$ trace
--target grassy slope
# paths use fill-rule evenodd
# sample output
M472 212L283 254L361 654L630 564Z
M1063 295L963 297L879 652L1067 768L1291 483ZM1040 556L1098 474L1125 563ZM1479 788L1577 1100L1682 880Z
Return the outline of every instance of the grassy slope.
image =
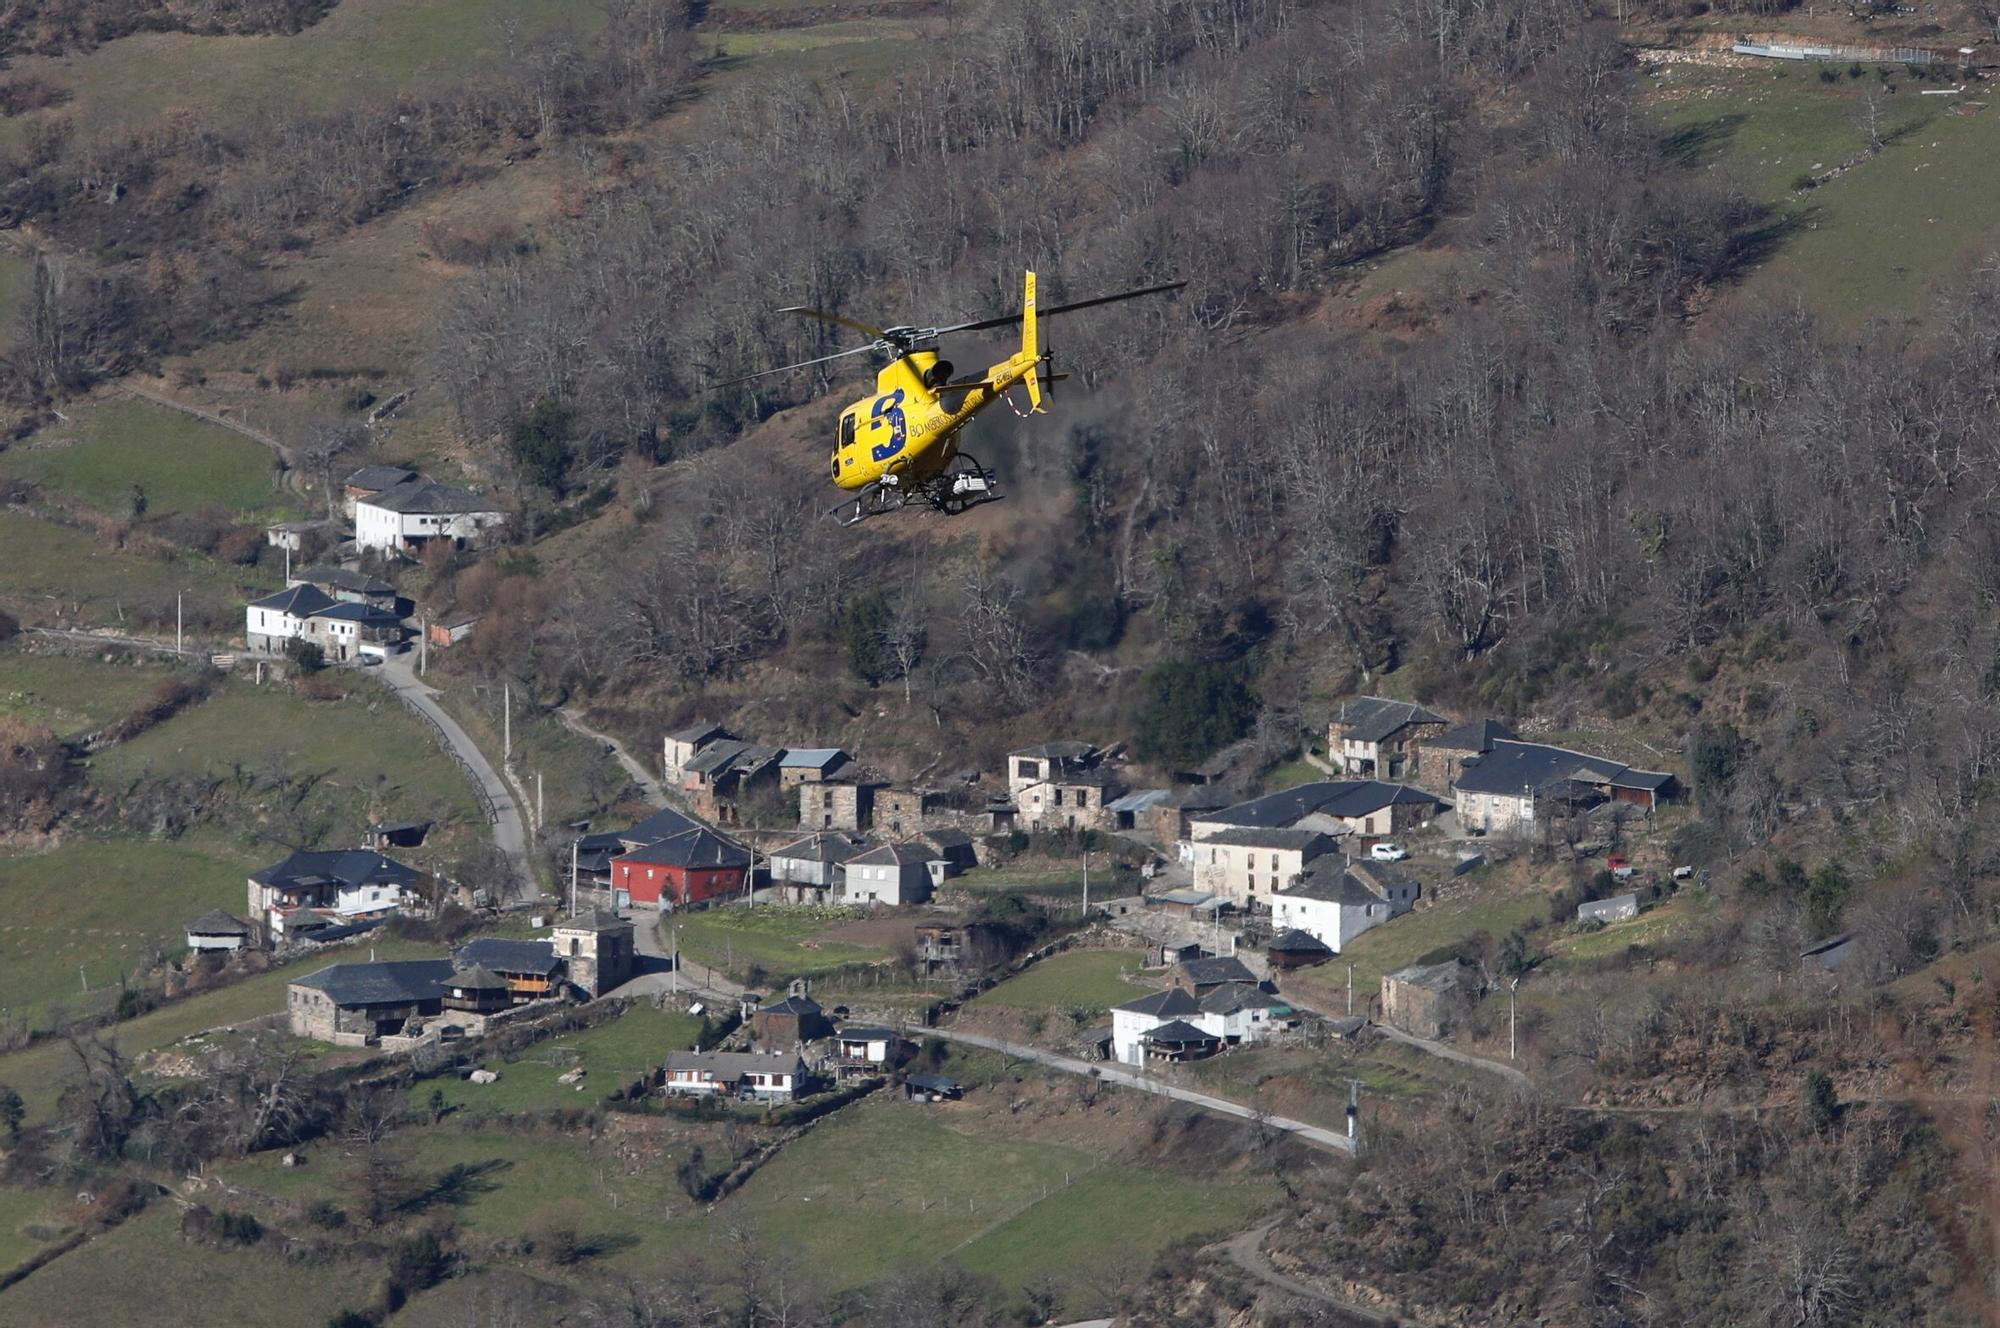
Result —
M365 1301L369 1284L356 1277L356 1266L289 1261L267 1248L217 1250L182 1240L175 1204L159 1198L143 1213L104 1238L81 1247L0 1294L0 1320L13 1328L72 1328L85 1324L202 1324L209 1328L321 1328L340 1305ZM226 1287L264 1290L231 1296L216 1293Z
M0 604L17 612L25 622L118 626L120 610L142 603L163 604L170 620L174 593L186 590L191 605L204 605L222 611L234 610L237 632L241 626L240 605L245 599L279 589L282 577L280 568L242 568L190 553L164 560L118 549L93 534L9 510L0 510Z
M29 1234L26 1228L38 1225L57 1232L63 1227L57 1216L68 1197L56 1191L0 1188L0 1273L17 1266L47 1243Z
M151 730L94 758L94 780L106 787L146 771L229 774L237 764L255 771L280 758L296 773L321 772L335 791L349 830L358 832L362 818L414 815L436 802L468 818L478 817L474 797L462 773L423 727L388 693L365 681L353 680L354 695L341 702L312 702L288 691L232 678L210 699Z
M0 473L37 483L52 495L110 515L127 513L134 483L145 492L148 516L158 516L216 505L238 514L277 514L281 509L270 450L249 438L204 421L142 401L109 399L83 403L69 411L70 419L0 453Z
M1336 960L1304 971L1317 982L1344 992L1349 964L1353 964L1356 1011L1361 1012L1367 999L1379 994L1381 975L1407 966L1426 953L1484 931L1497 940L1529 920L1546 916L1547 900L1543 894L1500 894L1488 891L1407 914L1354 939Z
M222 843L170 843L123 839L106 841L73 841L45 854L0 858L0 1013L26 1017L42 1027L49 1002L91 1003L80 987L84 978L99 995L133 970L149 942L159 942L169 955L182 948L182 926L188 918L217 907L242 915L246 875L269 857Z
M680 946L690 957L706 965L740 973L755 963L775 978L812 976L854 963L865 963L888 958L888 951L880 947L844 942L823 942L817 939L824 933L853 921L859 914L841 910L721 908L690 914L680 922Z
M285 1008L285 989L289 982L334 963L364 961L371 952L381 961L439 957L440 946L387 939L336 949L167 1006L116 1026L114 1034L118 1046L129 1058L161 1048L191 1034L280 1012ZM60 1042L44 1042L0 1057L0 1082L14 1086L28 1103L31 1121L45 1118L55 1104L70 1061L66 1048Z
M1801 196L1792 192L1798 177L1834 168L1868 146L1863 98L1878 76L1824 82L1813 68L1716 69L1680 65L1653 78L1650 94L1673 146L1692 161L1734 173L1798 227L1754 280L1765 286L1802 289L1829 313L1851 323L1879 314L1894 316L1913 312L1933 285L2000 239L2000 181L1988 167L2000 145L2000 113L1991 109L1968 117L1949 113L1959 99L1919 95L1926 84L1895 76L1896 93L1879 95L1886 148L1838 178Z
M1130 951L1085 951L1054 956L978 996L972 1004L1014 1009L1060 1010L1072 1007L1105 1008L1139 998L1151 988L1125 981L1121 975L1137 971L1142 956Z
M132 712L158 686L172 677L175 671L160 658L132 652L118 652L107 659L73 653L33 653L16 644L0 647L0 714L18 715L47 725L61 736L89 732Z
M479 1085L453 1078L434 1079L413 1085L410 1095L413 1106L424 1107L434 1089L443 1091L447 1105L470 1112L521 1112L597 1105L606 1095L662 1064L670 1050L688 1048L701 1030L702 1021L681 1013L669 1013L637 1005L618 1018L592 1028L534 1044L517 1059L487 1063L502 1076L495 1084ZM582 1093L556 1082L559 1075L580 1065L587 1072Z

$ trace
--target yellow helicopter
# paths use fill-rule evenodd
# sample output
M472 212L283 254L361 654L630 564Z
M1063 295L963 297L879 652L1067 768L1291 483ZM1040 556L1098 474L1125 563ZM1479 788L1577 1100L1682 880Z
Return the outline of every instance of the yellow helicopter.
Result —
M1024 304L1019 312L941 327L879 327L801 305L779 309L843 326L872 338L869 342L824 356L727 380L719 388L877 350L892 354L895 358L877 373L875 393L841 411L829 470L834 485L854 493L830 511L845 526L920 502L950 516L1000 497L993 473L958 446L958 435L974 416L1019 385L1025 388L1029 414L1043 412L1044 385L1068 376L1051 372L1052 356L1038 347L1038 319L1182 288L1182 281L1036 310L1036 273L1026 272ZM954 365L941 357L937 344L942 336L998 328L1016 323L1022 326L1021 350L976 376L954 380Z

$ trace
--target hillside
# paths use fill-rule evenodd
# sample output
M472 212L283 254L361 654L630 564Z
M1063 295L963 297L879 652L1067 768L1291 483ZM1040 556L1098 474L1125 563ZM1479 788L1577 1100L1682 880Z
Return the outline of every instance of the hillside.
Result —
M495 1296L607 1321L663 1268L704 1289L678 1323L757 1301L726 1269L731 1241L809 1252L811 1323L1120 1309L1136 1324L1299 1322L1301 1303L1213 1241L1282 1214L1252 1251L1284 1276L1439 1323L1962 1324L1992 1318L1989 989L2000 977L2000 841L1984 814L2000 732L1993 415L2000 336L2000 214L1990 15L1983 7L1349 0L321 1L86 2L0 11L0 783L1 1031L37 1132L58 1108L61 1032L94 1019L149 1054L194 1031L111 994L160 968L184 913L229 904L262 857L393 815L435 819L434 864L486 870L478 803L427 733L358 676L272 682L13 634L16 623L237 648L243 602L284 583L267 525L327 516L355 466L394 462L497 495L512 517L488 547L369 563L429 618L481 616L427 675L481 746L548 782L536 867L555 883L576 828L630 824L634 786L593 730L651 761L665 731L702 719L771 745L838 746L892 779L942 781L1056 737L1122 745L1133 786L1159 785L1248 737L1228 793L1301 783L1343 698L1388 695L1671 772L1691 797L1632 833L1647 870L1689 869L1620 929L1572 925L1601 883L1586 850L1520 852L1462 878L1428 840L1424 908L1289 987L1332 1007L1345 980L1454 957L1518 979L1524 1096L1404 1050L1234 1055L1187 1079L1333 1126L1351 1080L1383 1099L1356 1161L1309 1166L1242 1135L1131 1114L1113 1131L1060 1075L970 1060L975 1096L932 1117L874 1100L782 1145L728 1207L700 1212L701 1156L744 1158L755 1129L708 1121L689 1134L593 1090L569 1117L530 1091L498 1121L398 1100L399 1164L465 1187L358 1230L379 1140L339 1115L377 1088L338 1081L301 1135L353 1156L278 1169L272 1147L140 1142L91 1157L35 1134L33 1190L0 1189L0 1270L102 1220L54 1191L215 1161L263 1219L373 1287L346 1299L372 1324L496 1323ZM957 518L911 511L841 528L825 474L839 411L873 393L875 354L716 389L717 382L848 348L848 330L778 311L804 305L879 325L940 325L1013 311L1029 268L1047 305L1173 280L1181 291L1048 321L1060 382L1045 416L992 407L964 435L1005 496ZM732 947L755 929L715 912L690 931L699 961L751 982L893 971L902 951L802 921L745 969ZM912 1291L936 1235L864 1174L903 1156L936 1167L954 1204L989 1170L1012 1188L946 1232L956 1283ZM1131 967L1110 959L1086 1000L1031 972L968 1006L969 1022L1057 1048L1049 1015L1103 1016ZM961 903L1061 900L1088 842L1038 841ZM0 1318L52 1323L100 1275L89 1245L0 1295ZM226 1256L148 1210L116 1229L146 1269ZM1458 1045L1507 1059L1499 981ZM447 1226L452 1276L405 1280L407 1246ZM946 343L961 375L1013 352L1005 329ZM1783 60L1736 51L1740 40L1837 44L1839 59ZM1835 977L1800 970L1801 950L1848 935L1856 957ZM79 907L46 892L52 876L126 881ZM1102 1228L1123 1205L1169 1213L1120 1244ZM1234 1188L1216 1223L1193 1220L1208 1182ZM869 1240L806 1202L864 1217Z

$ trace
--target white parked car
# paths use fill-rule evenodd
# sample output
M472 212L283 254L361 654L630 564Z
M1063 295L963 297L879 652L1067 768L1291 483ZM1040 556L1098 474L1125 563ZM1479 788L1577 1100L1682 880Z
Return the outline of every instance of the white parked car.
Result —
M1410 855L1408 851L1394 842L1382 841L1371 846L1370 855L1373 860L1383 862L1395 862L1407 859Z

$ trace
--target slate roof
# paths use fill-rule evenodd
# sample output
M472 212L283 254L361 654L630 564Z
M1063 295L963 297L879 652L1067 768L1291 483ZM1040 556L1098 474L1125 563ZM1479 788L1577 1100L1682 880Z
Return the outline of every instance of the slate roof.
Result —
M248 936L251 928L245 923L223 910L212 910L193 919L186 924L185 932L196 935L225 935Z
M1296 883L1277 893L1280 898L1301 898L1334 903L1344 907L1362 907L1383 902L1383 898L1354 878L1343 864L1322 864L1327 870L1305 872Z
M615 836L624 846L633 847L654 843L670 836L701 827L701 823L671 807L660 809Z
M817 749L787 749L780 760L781 767L793 769L826 769L848 759L847 753L837 748Z
M1276 933L1266 944L1267 951L1277 951L1283 953L1333 953L1330 947L1313 934L1295 928Z
M333 587L353 593L372 595L395 594L395 587L364 573L336 566L315 565L292 575L291 582Z
M1202 844L1303 851L1312 848L1317 843L1329 849L1333 846L1333 839L1325 833L1317 830L1243 827L1212 834L1196 842Z
M315 614L334 605L336 601L311 584L299 584L265 598L251 601L249 607L282 612L290 616L304 618Z
M899 1039L901 1035L888 1028L880 1026L849 1026L838 1031L837 1038L846 1041L887 1041Z
M417 871L371 850L348 849L295 852L279 863L253 875L250 879L261 885L277 887L306 886L331 883L349 888L375 884L410 885L421 877Z
M769 858L830 863L844 863L863 850L845 836L829 832L822 831L804 836L770 852Z
M400 626L401 618L393 612L371 605L342 600L325 608L312 611L309 616L316 618L357 622L376 626Z
M1408 967L1389 975L1392 980L1441 992L1459 987L1467 979L1466 966L1457 960L1448 960L1434 965Z
M1009 757L1052 760L1066 763L1087 760L1096 755L1099 750L1095 745L1083 742L1058 740L1010 752Z
M667 734L670 740L683 743L700 744L717 738L730 739L734 736L722 725L704 722L698 722Z
M911 1074L904 1077L905 1083L922 1091L948 1093L959 1092L963 1089L959 1082L946 1076L931 1074Z
M1414 877L1390 864L1364 859L1348 864L1346 869L1349 874L1382 897L1387 899L1390 889L1396 887L1408 887L1420 891L1422 886Z
M379 464L362 466L346 478L342 483L347 487L380 491L417 478L418 472L406 468Z
M418 476L360 500L368 505L402 514L440 514L497 513L502 510L496 501L467 490Z
M1152 897L1153 902L1198 908L1205 907L1217 901L1218 895L1189 887L1172 890Z
M863 865L894 865L898 866L928 863L936 855L926 847L910 843L893 843L881 845L850 858L848 866Z
M1487 753L1467 760L1454 787L1469 792L1520 796L1524 790L1537 789L1556 780L1577 779L1583 782L1655 791L1673 780L1670 774L1635 770L1613 759L1542 744L1501 740Z
M1629 892L1624 894L1599 900L1587 901L1578 906L1578 918L1593 918L1637 908L1637 896L1635 892Z
M549 977L562 966L562 960L556 956L553 943L547 940L513 940L494 938L481 938L466 943L455 952L455 959L462 965L483 967L505 973Z
M784 1000L771 1005L764 1006L758 1011L760 1015L775 1014L805 1016L823 1014L823 1008L817 1003L808 998L799 996L789 996Z
M667 1070L705 1070L718 1079L735 1080L749 1073L788 1073L799 1076L804 1074L803 1060L795 1054L751 1052L695 1051L677 1051L669 1054L666 1065Z
M612 860L626 851L626 842L620 833L597 833L583 835L578 839L576 847L576 861L579 871L597 873L609 871Z
M1256 977L1240 960L1232 956L1212 956L1183 961L1178 967L1180 972L1191 981L1199 985L1229 982L1256 982Z
M698 826L633 850L625 856L628 860L647 864L688 868L750 867L751 855L744 847L704 827Z
M753 745L730 739L718 739L705 747L682 767L688 773L720 775L731 770L750 772L767 765L781 756L780 749Z
M1178 1016L1200 1014L1201 1008L1195 997L1178 987L1171 987L1112 1008L1122 1011L1156 1017L1173 1018Z
M1490 750L1496 741L1517 739L1518 735L1504 723L1490 719L1466 721L1448 728L1436 737L1425 740L1425 747L1482 753Z
M507 979L483 967L473 965L455 970L449 976L446 985L455 988L467 990L511 990L511 985Z
M1220 1041L1218 1037L1184 1021L1176 1019L1160 1025L1142 1035L1147 1041L1170 1045L1184 1045L1196 1043Z
M1405 727L1414 724L1442 724L1448 722L1445 718L1419 705L1376 697L1361 697L1343 704L1339 717L1345 737L1364 742L1380 742Z
M449 960L412 960L387 962L337 964L300 979L294 984L324 992L337 1006L416 1003L441 998L441 985L451 977L455 965Z
M973 847L974 842L971 835L963 831L948 828L927 831L920 837L926 842L942 850Z
M1170 800L1170 790L1161 789L1148 789L1129 793L1107 804L1109 810L1119 813L1134 813L1143 812Z
M1264 992L1253 983L1225 983L1199 999L1200 1009L1205 1013L1228 1014L1242 1010L1260 1008L1267 1009L1286 1008L1284 1002Z
M1411 786L1374 780L1336 780L1311 783L1257 798L1202 816L1201 820L1239 827L1287 828L1316 813L1344 819L1364 816L1393 804L1439 803L1439 798Z

